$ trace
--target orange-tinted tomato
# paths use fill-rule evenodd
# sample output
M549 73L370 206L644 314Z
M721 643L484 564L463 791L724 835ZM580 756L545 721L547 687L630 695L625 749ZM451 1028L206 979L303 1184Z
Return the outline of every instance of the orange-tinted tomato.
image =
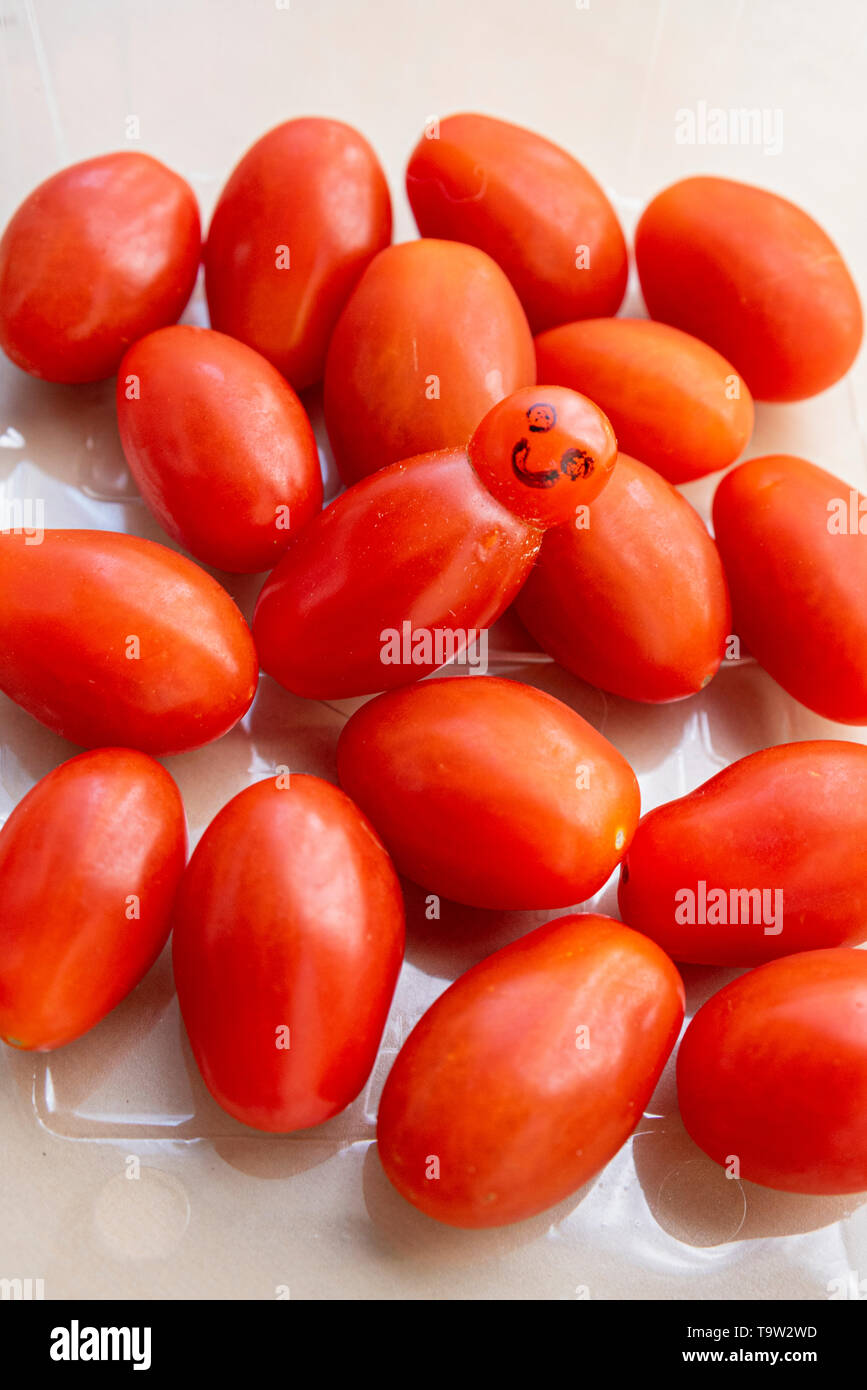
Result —
M788 692L817 713L846 724L867 724L867 500L842 480L804 460L789 456L771 456L748 461L726 475L718 487L713 506L714 527L731 594L735 629L756 658Z
M366 264L391 240L391 205L385 177L373 149L357 131L339 121L310 116L282 123L259 139L236 166L218 200L209 229L205 253L206 287L212 327L241 340L261 353L299 390L321 379L328 342L341 309Z
M203 563L231 572L257 572L274 567L292 536L322 507L322 485L316 440L303 406L283 377L259 354L237 340L208 329L179 325L149 335L130 348L120 367L117 386L118 422L123 450L142 495L166 531Z
M324 383L325 420L337 465L345 482L352 483L386 465L421 453L464 444L487 411L505 395L535 381L535 360L531 332L517 296L500 268L479 249L449 241L421 240L398 245L381 252L369 266L340 316L329 348Z
M478 246L497 261L514 285L535 331L575 319L616 313L626 289L628 265L626 244L616 214L600 186L579 162L552 142L528 130L484 115L460 114L442 120L416 146L407 168L407 193L422 236L448 238Z
M695 335L715 347L743 375L755 399L778 401L799 400L825 390L845 374L857 354L863 331L862 310L855 285L834 243L806 212L770 191L722 178L694 177L675 183L651 200L636 229L635 254L644 298L651 316Z
M671 482L679 484L731 465L744 448L753 430L753 398L730 364L706 343L666 324L643 319L609 318L566 324L539 336L536 341L538 380L556 382L588 395L609 417L621 449L642 459Z
M514 514L531 523L546 527L573 519L583 506L593 500L607 485L617 457L617 442L607 416L591 401L576 392L556 386L533 386L518 390L489 410L474 432L468 446L468 458L489 491Z
M783 1191L810 1194L855 1193L867 1189L867 952L842 948L802 953L771 962L739 978L711 998L697 1013L681 1042L677 1068L678 1097L683 1121L692 1138L711 1158L731 1171L737 1159L737 1177Z
M338 772L341 784L372 820L400 871L430 891L473 906L506 909L561 907L583 901L602 887L627 849L639 816L639 790L633 771L618 751L577 713L554 697L519 682L479 676L440 679L385 694L356 711L345 726L338 745Z
M638 1123L678 1035L683 1016L683 986L674 965L652 942L614 920L596 914L557 918L482 961L453 984L424 1015L401 1050L386 1081L378 1115L378 1149L386 1174L400 1193L423 1212L450 1225L469 1228L490 1227L520 1221L561 1201L591 1179L618 1151Z
M863 848L867 840L867 748L858 743L818 739L768 748L735 762L688 795L652 810L641 820L621 869L619 908L625 920L658 942L674 959L701 964L752 965L795 952L856 943L867 938L867 888L863 868Z
M177 320L192 292L201 255L201 233L197 204L191 188L182 178L150 156L128 151L96 157L60 171L35 189L15 212L0 242L0 345L13 362L31 374L55 382L80 383L112 376L129 344L145 334Z
M519 616L538 643L562 665L589 683L630 699L653 702L675 700L700 690L713 678L723 658L732 617L720 557L701 517L669 483L652 469L621 453L604 492L572 523L547 530L536 562L515 602Z
M340 790L312 776L294 774L257 783L232 799L211 823L193 854L178 895L173 931L173 959L179 1002L196 1061L211 1093L223 1108L244 1123L267 1131L286 1132L315 1125L338 1113L358 1095L373 1066L402 960L405 933L400 887L386 853L362 814Z
M26 534L0 533L0 689L50 729L82 746L121 745L159 754L186 751L220 737L240 719L252 701L258 678L258 664L249 629L235 603L215 580L192 561L161 545L129 535L85 530L47 530L40 543L30 544Z
M296 694L323 699L365 695L418 680L451 659L464 645L461 637L487 628L505 610L526 578L543 535L496 502L475 474L462 448L399 462L361 481L336 499L298 535L263 587L254 613L253 630L263 669Z
M16 1048L46 1050L68 1043L94 1026L130 992L154 962L168 938L172 905L186 857L186 830L181 796L170 775L148 755L127 749L105 748L79 755L46 775L19 803L0 831L0 878L3 894L0 915L0 1037Z

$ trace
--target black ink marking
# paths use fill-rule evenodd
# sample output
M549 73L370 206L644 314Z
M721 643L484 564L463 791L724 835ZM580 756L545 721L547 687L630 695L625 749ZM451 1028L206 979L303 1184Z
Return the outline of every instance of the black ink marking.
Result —
M573 481L588 477L595 470L595 462L592 456L586 452L577 448L571 448L565 452L560 461L560 471Z
M529 442L523 438L514 447L512 453L512 467L517 478L525 485L536 488L549 488L557 482L559 475L558 469L554 468L546 471L534 472L527 467L527 462L530 452Z
M534 432L546 432L552 428L557 421L556 409L548 403L540 402L530 407L526 413L530 430Z

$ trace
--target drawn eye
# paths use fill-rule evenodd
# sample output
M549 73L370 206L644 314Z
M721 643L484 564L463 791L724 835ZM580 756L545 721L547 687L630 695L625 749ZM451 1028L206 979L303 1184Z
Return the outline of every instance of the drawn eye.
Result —
M560 462L560 471L572 480L588 477L594 471L595 465L594 459L584 451L576 448L571 448L564 453Z

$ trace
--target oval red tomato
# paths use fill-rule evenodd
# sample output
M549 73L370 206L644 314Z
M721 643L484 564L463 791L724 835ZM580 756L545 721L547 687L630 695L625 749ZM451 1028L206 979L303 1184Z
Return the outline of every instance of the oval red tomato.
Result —
M715 995L697 1012L680 1045L677 1069L678 1098L683 1121L692 1138L714 1160L743 1179L787 1192L823 1195L862 1192L867 1186L867 952L841 948L798 954L770 962L739 978Z
M215 208L205 247L206 288L212 327L237 338L264 355L299 391L321 379L327 346L340 311L367 262L391 240L391 204L384 175L372 147L355 129L341 122L316 116L286 121L260 138L245 154L227 181Z
M576 1192L615 1155L638 1123L679 1033L683 1015L683 986L674 965L652 942L610 918L590 915L557 918L489 957L457 980L427 1011L402 1048L387 1079L379 1108L377 1144L386 1174L402 1196L428 1215L453 1226L472 1228L498 1226L525 1219Z
M146 154L126 151L90 159L60 171L33 191L14 214L0 242L0 345L15 364L35 376L62 383L90 382L113 375L127 346L143 335L177 320L193 290L201 254L201 233L197 204L191 188L180 176Z
M268 1131L285 1132L320 1124L354 1100L373 1067L402 959L404 930L402 898L390 860L364 817L340 789L311 776L293 774L256 783L232 799L211 823L193 854L178 895L173 934L174 970L181 1010L197 1064L210 1091L224 1109L244 1123Z
M420 679L460 651L462 636L484 630L504 611L523 582L538 551L542 531L519 520L489 494L470 465L464 449L455 449L404 461L359 482L335 500L299 534L264 585L254 613L253 630L263 669L295 694L324 699L363 695Z
M124 453L142 495L166 531L204 563L226 571L250 573L272 568L293 536L322 506L322 485L316 441L304 408L292 388L262 356L236 340L208 329L179 324L147 336L129 349L120 366L117 387L118 422Z
M252 700L258 680L258 662L249 629L233 600L212 577L184 556L151 541L113 532L46 530L40 543L30 544L26 534L0 533L0 690L58 734L85 747L116 744L161 755L196 748L223 735L242 717Z
M635 255L644 298L651 316L698 336L718 350L744 377L753 396L758 400L789 401L812 396L834 384L850 368L862 340L863 318L857 290L838 249L824 231L805 211L770 191L723 178L692 177L677 182L656 196L644 211L635 234Z
M45 1050L65 1045L93 1027L131 991L155 961L168 938L172 905L186 858L186 827L180 794L168 773L148 755L127 749L105 748L79 755L45 775L18 804L0 831L0 874L4 902L0 918L0 1037L15 1048Z
M867 499L842 480L804 460L789 455L751 459L724 477L716 492L713 508L714 528L731 595L735 630L762 666L795 698L824 717L848 724L867 724Z
M644 319L612 318L565 324L539 336L536 341L538 380L554 382L588 395L608 415L622 451L635 456L677 485L729 466L743 450L752 434L754 410L751 394L730 363L704 342L667 324Z
M705 964L752 965L795 952L854 943L867 938L867 884L864 879L862 847L867 841L867 746L842 741L816 740L771 747L736 761L691 793L652 810L641 820L621 869L619 908L625 920L658 942L675 960Z
M574 319L616 314L626 289L628 264L625 240L616 215L603 190L586 169L566 151L533 132L507 122L476 114L458 114L441 120L418 142L407 167L407 192L422 237L448 238L480 247L498 262L516 289L535 332Z
M732 617L720 557L701 517L678 492L655 471L621 453L607 485L574 522L547 530L537 560L515 602L517 614L538 643L562 665L588 683L630 699L653 702L680 699L705 687L717 671L724 655Z
M425 452L463 445L488 410L504 396L535 381L535 359L529 326L517 296L500 268L481 250L453 242L423 239L394 246L380 253L368 267L340 317L329 346L324 385L325 420L337 465L345 482L352 483L386 465Z
M639 792L634 773L620 753L577 713L552 696L519 682L478 676L439 679L383 695L353 713L338 743L338 774L342 785L374 823L400 871L432 892L473 906L504 909L560 907L583 901L602 887L628 847L639 816Z

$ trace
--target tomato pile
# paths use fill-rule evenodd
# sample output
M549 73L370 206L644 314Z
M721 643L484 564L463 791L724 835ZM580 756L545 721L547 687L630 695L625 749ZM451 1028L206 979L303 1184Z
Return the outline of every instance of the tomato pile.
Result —
M286 121L250 148L221 191L203 249L196 198L184 180L150 156L101 155L55 174L26 198L0 240L0 347L21 370L69 386L115 376L121 446L143 499L177 549L103 529L0 533L0 690L82 751L28 792L0 831L0 1036L15 1049L56 1049L94 1027L144 976L171 936L178 998L195 1060L217 1103L244 1124L280 1134L323 1123L357 1098L376 1060L405 951L402 876L428 893L486 910L571 910L596 895L619 867L619 920L587 912L555 917L460 976L422 1017L397 1056L380 1099L378 1153L394 1188L431 1218L465 1228L517 1222L579 1191L629 1139L682 1032L685 990L675 962L745 968L688 1025L676 1058L680 1112L692 1139L730 1175L800 1194L867 1189L867 954L852 948L867 938L867 747L833 737L764 748L642 819L637 778L621 752L567 705L531 686L483 674L424 679L471 649L510 605L545 652L586 682L640 706L695 696L742 645L795 700L836 723L867 727L867 500L809 460L781 455L735 463L751 440L755 401L799 401L831 387L850 368L863 334L859 296L838 250L810 215L773 193L720 178L686 178L654 197L638 223L633 254L650 319L620 317L630 257L616 214L598 182L568 153L533 133L481 115L455 115L428 128L408 160L407 189L421 239L393 246L389 188L374 151L356 130L321 117ZM161 758L221 739L251 708L261 668L295 696L326 700L373 696L350 715L336 747L339 785L283 769L238 793L213 819L188 862L184 804ZM343 492L325 508L316 442L302 393L318 382ZM206 565L225 574L266 574L250 625ZM725 470L713 500L714 537L677 486ZM178 324L203 259L211 329Z

